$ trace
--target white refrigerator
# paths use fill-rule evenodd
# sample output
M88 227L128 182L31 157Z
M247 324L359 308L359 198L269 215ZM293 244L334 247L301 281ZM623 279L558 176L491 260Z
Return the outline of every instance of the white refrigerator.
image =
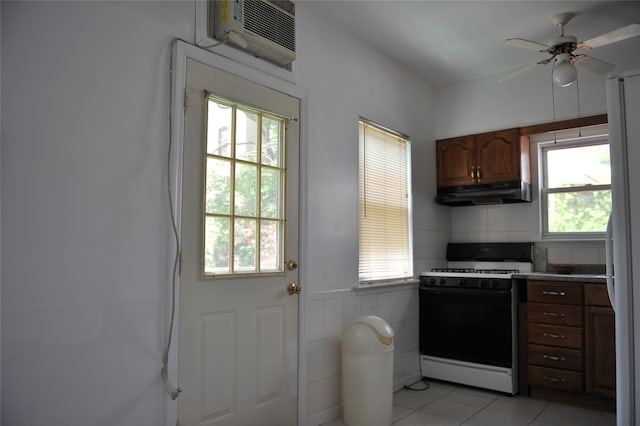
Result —
M606 83L612 178L612 188L613 206L607 242L607 265L608 287L615 311L616 327L616 384L617 426L640 425L640 71L626 73L622 76L608 79Z

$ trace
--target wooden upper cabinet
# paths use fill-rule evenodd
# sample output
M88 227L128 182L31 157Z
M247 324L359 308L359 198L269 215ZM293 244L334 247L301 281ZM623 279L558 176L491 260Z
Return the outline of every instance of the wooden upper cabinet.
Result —
M520 129L512 129L447 139L437 141L437 185L441 187L508 182L524 180L528 183L530 179L529 164L529 151L528 136L520 136Z
M477 160L476 165L477 183L483 183L506 182L520 180L521 176L520 171L520 134L518 129L481 134L477 136Z
M474 183L473 173L476 160L476 140L475 136L466 136L462 137L437 141L437 156L438 186L452 186L469 185Z

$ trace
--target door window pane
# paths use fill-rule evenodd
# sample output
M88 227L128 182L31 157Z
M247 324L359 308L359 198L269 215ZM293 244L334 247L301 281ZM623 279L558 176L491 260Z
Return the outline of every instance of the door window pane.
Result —
M256 205L257 201L256 197L257 177L257 167L241 163L236 163L235 182L235 211L236 215L245 216L256 216Z
M230 132L232 128L232 107L224 104L213 102L208 102L208 109L207 134L207 153L227 157L231 156L231 136Z
M261 153L262 157L261 162L266 165L279 166L281 165L281 146L283 139L282 120L268 117L263 117L262 126L262 151Z
M209 96L207 104L208 110L206 149L203 213L203 276L283 272L284 259L285 199L284 195L286 174L283 158L285 135L284 120L251 108L239 106L229 101Z
M229 254L229 239L230 223L229 218L223 217L207 217L205 221L204 258L204 271L209 274L218 273L227 273L230 271Z
M281 204L280 195L282 191L282 187L280 179L281 172L277 169L263 168L261 178L261 217L276 218L280 217L280 213L279 209Z
M281 251L280 244L281 240L280 235L280 222L263 220L261 223L260 236L260 266L262 271L275 271L280 269L280 258L279 254Z
M234 224L234 270L238 272L256 272L256 259L257 255L256 244L256 221L248 219L235 219Z
M257 161L257 138L258 114L248 111L238 109L236 115L236 153L235 158L255 162Z
M222 214L230 214L230 197L231 163L229 160L212 157L207 159L206 175L205 208L205 213Z

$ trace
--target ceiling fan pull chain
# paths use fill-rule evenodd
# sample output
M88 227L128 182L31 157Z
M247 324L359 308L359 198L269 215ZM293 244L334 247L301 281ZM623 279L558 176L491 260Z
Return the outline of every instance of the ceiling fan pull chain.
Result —
M556 119L555 100L555 85L553 81L553 72L555 68L556 64L554 60L552 67L552 71L551 73L552 77L550 81L551 81L552 95L552 104L553 122L555 123ZM554 130L554 144L558 143L557 142L557 139L556 134L557 136L556 130Z
M577 104L577 108L578 118L582 117L581 116L580 107L579 86L579 79L577 74L576 79L576 88ZM581 132L582 128L581 127L577 130L579 130L579 137L582 137L582 133Z

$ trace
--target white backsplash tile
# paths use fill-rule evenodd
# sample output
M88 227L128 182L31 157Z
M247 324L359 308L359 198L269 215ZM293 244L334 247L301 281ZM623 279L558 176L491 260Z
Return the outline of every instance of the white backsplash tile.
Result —
M417 318L418 314L417 289L408 289L406 290L401 290L391 293L391 322L395 322L412 318Z
M307 415L312 415L318 413L326 408L325 403L325 385L323 380L311 383L307 387L307 402L306 406L307 410Z
M325 307L324 299L308 301L306 308L306 335L307 341L312 341L321 339L325 337L324 327Z
M343 297L336 297L325 300L325 337L333 337L342 335L343 329Z
M569 264L573 263L573 252L572 248L568 247L549 247L547 250L547 257L548 263L553 264Z
M312 383L324 378L324 370L325 358L324 354L325 350L325 340L318 340L310 342L306 345L307 349L307 384Z
M381 318L385 320L387 323L391 323L392 313L392 297L391 292L386 292L384 293L377 294L377 306L376 315Z
M467 232L467 241L470 242L487 242L488 240L488 231L484 230L485 231L471 231Z
M467 224L469 233L475 233L482 232L486 234L488 230L488 216L487 207L479 206L468 207L467 218Z
M394 346L394 382L405 380L415 381L415 377L419 377L418 352L418 292L417 285L409 287L368 289L355 291L349 290L318 292L307 298L306 340L307 362L306 380L307 386L307 415L308 419L339 411L342 403L342 337L344 330L353 320L362 315L374 315L379 316L389 323L394 330L395 337Z
M490 232L505 232L509 231L510 227L509 212L501 206L495 206L493 207L487 207L487 230Z
M573 264L594 264L598 263L600 256L600 250L596 247L585 247L583 248L577 248L573 249Z
M360 315L377 315L377 295L375 294L360 296Z
M325 339L324 342L323 378L326 378L341 374L342 367L341 364L342 347L341 342L341 337L339 338L333 338Z

